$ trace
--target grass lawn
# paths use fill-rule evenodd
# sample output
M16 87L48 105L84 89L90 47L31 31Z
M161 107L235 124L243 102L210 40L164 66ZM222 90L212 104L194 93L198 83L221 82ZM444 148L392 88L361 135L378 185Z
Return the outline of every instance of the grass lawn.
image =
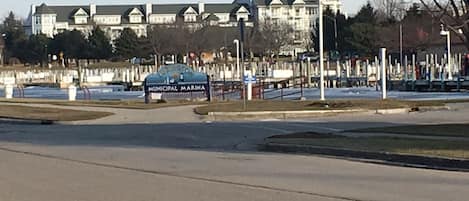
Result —
M397 134L420 135L441 136L464 137L469 137L469 124L440 124L438 125L416 125L400 126L390 127L374 128L370 128L354 130L347 131L347 132L370 133L392 133Z
M290 111L313 110L329 110L352 109L377 109L410 108L425 106L442 106L446 103L442 101L405 101L388 99L390 100L342 100L320 101L265 101L257 100L248 102L246 111ZM210 112L243 112L243 101L233 101L231 102L217 102L196 108L195 112L199 114L206 115Z
M75 106L98 107L116 108L129 109L155 109L159 108L179 106L190 105L199 105L206 104L206 102L179 101L155 102L150 103L152 104L145 104L143 100L92 100L88 101L82 100L73 101L73 102L61 100L32 99L13 99L15 100L0 99L0 102L15 103L45 104L57 105L64 106Z
M321 146L337 148L343 148L364 151L375 151L417 155L434 156L469 159L469 141L457 141L435 140L404 138L388 137L363 137L355 138L332 135L322 135L316 136L313 134L311 135L316 137L300 136L295 136L285 136L270 138L267 139L268 142L274 142L286 144L293 144L306 145Z
M0 117L5 118L29 119L38 120L66 121L90 120L105 117L113 114L112 113L104 112L84 111L64 109L48 108L34 107L22 106L0 105Z

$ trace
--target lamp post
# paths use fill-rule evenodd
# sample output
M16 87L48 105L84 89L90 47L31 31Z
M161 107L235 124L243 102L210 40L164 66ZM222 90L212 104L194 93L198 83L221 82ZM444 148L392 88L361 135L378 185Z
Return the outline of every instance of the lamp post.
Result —
M236 57L236 68L237 76L239 76L240 68L240 41L237 39L235 39L234 42L236 45L236 52L237 50Z
M440 34L442 36L446 36L447 42L447 57L448 75L448 79L451 80L453 79L452 75L451 62L451 46L450 35L450 31L446 30L445 30L443 25L441 25L441 29ZM444 79L443 77L442 79Z
M2 33L4 34L1 34L3 41L3 46L1 54L2 54L0 60L1 58L0 64L1 62L3 66L5 66L7 62L6 53L7 53L6 49L7 47L6 42L7 38L7 34L6 33Z
M45 64L47 68L48 65L48 61L49 63L48 58L48 47L46 43L44 46L44 52L45 56L44 60L45 58Z
M320 100L323 101L325 100L324 89L324 49L323 44L324 46L323 35L323 11L322 4L321 0L319 0L318 3L319 4L318 6L319 12L318 10L319 18L319 50L320 74L320 84L319 82L320 90Z

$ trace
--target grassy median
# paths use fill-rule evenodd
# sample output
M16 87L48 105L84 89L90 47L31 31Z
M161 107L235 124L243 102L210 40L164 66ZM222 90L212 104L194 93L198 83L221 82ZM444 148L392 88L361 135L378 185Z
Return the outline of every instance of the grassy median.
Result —
M399 134L416 135L439 136L462 137L469 137L469 124L440 124L436 125L417 125L395 126L391 127L371 128L351 130L347 132L368 133L386 133Z
M291 135L275 136L267 139L267 142L285 144L306 145L348 149L360 151L383 152L430 156L456 158L469 159L469 141L460 140L460 141L441 140L421 139L394 137L347 137L335 135L318 134L295 134Z
M217 102L196 108L195 112L199 114L206 115L210 112L232 112L255 111L291 111L314 110L334 110L357 109L368 109L372 110L377 109L411 108L413 108L424 106L444 106L445 102L443 101L411 101L395 100L391 99L387 100L367 100L342 100L320 101L265 101L259 100L247 102L246 110L244 110L243 101Z
M0 118L12 118L17 119L38 120L61 121L69 121L90 120L102 118L113 114L111 113L105 112L85 111L65 109L50 108L34 107L22 106L4 105L0 105Z

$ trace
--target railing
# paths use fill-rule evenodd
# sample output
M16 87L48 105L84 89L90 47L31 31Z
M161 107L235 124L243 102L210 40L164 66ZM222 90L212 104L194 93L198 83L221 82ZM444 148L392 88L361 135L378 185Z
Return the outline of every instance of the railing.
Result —
M25 96L24 87L20 85L17 86L18 98L25 98Z
M296 77L267 84L269 85L273 84L275 88L266 90L266 83L262 82L261 86L262 90L262 99L267 100L277 99L279 98L283 101L284 97L300 94L299 98L303 97L304 93L304 88L305 80L304 82L305 76L300 76L302 77ZM291 92L285 93L284 89L298 89L298 91ZM271 97L265 95L272 94L277 94L280 93L279 95L275 95Z
M221 100L225 100L230 97L237 98L239 98L238 95L242 95L243 90L243 86L241 82L229 81L225 82L212 82L213 95L212 95L214 99Z

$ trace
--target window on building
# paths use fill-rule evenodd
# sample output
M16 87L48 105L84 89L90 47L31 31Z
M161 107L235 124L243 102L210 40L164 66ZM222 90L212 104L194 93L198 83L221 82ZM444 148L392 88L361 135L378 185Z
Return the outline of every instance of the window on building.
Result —
M35 20L35 24L41 24L41 17L40 16L36 16Z
M316 15L317 13L317 9L313 8L309 8L308 10L308 14L311 15Z
M142 21L142 19L140 15L131 15L130 18L130 23L141 23Z
M296 16L299 16L300 14L300 9L298 8L295 9Z
M301 40L302 36L301 38L301 33L299 32L295 32L294 36L295 40Z
M273 15L280 15L280 8L273 8L272 11Z

